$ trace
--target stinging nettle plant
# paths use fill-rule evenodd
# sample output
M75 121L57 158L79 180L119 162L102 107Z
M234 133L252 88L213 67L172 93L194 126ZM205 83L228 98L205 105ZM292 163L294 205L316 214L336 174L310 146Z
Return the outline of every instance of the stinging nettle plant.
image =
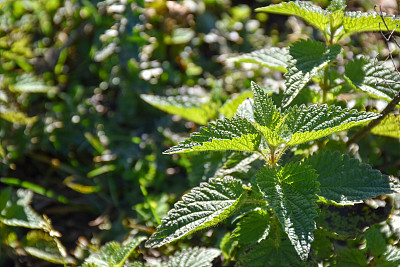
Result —
M255 155L247 163L239 162L241 168L257 159L263 159L265 166L248 172L248 180L229 175L235 172L220 172L185 195L174 206L157 230L146 243L146 247L158 247L180 239L196 231L209 228L229 219L236 223L236 227L223 242L222 247L234 242L241 257L235 259L238 266L302 266L309 257L321 213L320 205L337 206L353 205L375 197L397 191L397 186L390 177L347 155L327 150L319 150L308 156L284 157L285 153L298 146L356 126L363 126L373 121L380 121L379 125L373 129L371 133L400 138L399 116L386 112L381 114L323 104L304 105L293 105L292 100L312 81L322 90L322 102L326 103L329 96L333 99L334 91L345 87L364 92L374 98L383 99L391 103L392 109L398 104L400 79L395 71L367 57L357 58L347 63L343 74L335 70L333 63L342 50L338 42L353 34L366 31L381 31L382 21L391 30L396 29L398 21L391 17L384 17L377 14L345 11L345 1L332 1L327 10L306 2L296 1L260 8L256 11L298 16L322 32L327 44L312 40L302 40L294 43L288 48L267 48L233 58L234 61L254 63L285 73L285 88L281 107L277 107L265 91L252 81L252 94L237 98L240 102L233 100L236 113L202 127L189 138L164 152L168 154L196 152L229 151ZM186 109L202 109L201 105L174 105L174 100L160 97L143 96L144 100L161 109L174 114L184 114ZM390 257L393 247L375 261L388 262L395 264L400 261L400 257ZM364 257L356 253L346 252L348 257ZM374 241L366 235L368 246ZM225 257L232 256L224 252Z

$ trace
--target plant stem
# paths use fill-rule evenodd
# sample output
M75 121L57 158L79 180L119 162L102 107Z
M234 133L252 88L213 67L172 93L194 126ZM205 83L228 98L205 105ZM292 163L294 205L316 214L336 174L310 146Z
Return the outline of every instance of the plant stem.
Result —
M264 200L258 200L250 199L246 199L245 202L248 203L261 204L265 204L265 206L268 202Z
M396 106L400 101L400 92L399 92L386 107L381 113L382 116L372 121L367 125L360 130L355 134L347 141L346 146L348 147L352 144L357 142L364 137L369 133L371 129L378 125L387 115L394 110Z

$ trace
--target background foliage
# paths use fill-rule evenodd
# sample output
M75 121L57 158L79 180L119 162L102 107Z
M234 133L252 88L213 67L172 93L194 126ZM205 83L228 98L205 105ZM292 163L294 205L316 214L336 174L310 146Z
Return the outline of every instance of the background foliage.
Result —
M256 8L281 1L186 0L178 1L109 0L105 1L85 0L4 0L0 4L0 266L43 266L55 264L90 264L97 250L111 248L115 251L134 251L138 245L137 236L149 236L178 198L192 186L214 175L220 167L207 162L229 162L223 167L229 171L229 163L243 160L228 153L207 154L208 159L194 155L165 156L161 153L207 122L229 112L227 105L254 81L270 89L276 99L283 99L283 74L246 63L242 64L229 60L230 56L272 46L284 47L293 42L310 36L318 40L324 36L297 18L253 12ZM142 249L142 262L179 262L182 248L196 256L206 252L195 246L222 248L225 259L229 250L223 236L234 228L228 221L224 227L205 231L160 249ZM358 158L389 175L400 176L400 145L397 139L370 135L361 141L355 150ZM389 254L373 247L377 241L396 246L399 237L398 218L399 199L396 195L362 205L389 210L393 206L391 219L374 228L370 228L362 241L372 253ZM194 98L213 105L204 108L205 121L191 121L178 116L169 116L144 102L140 94L182 97L182 106ZM354 59L360 54L383 58L389 54L379 33L365 33L346 38L342 62ZM327 102L345 107L349 105L360 110L381 108L382 100L372 100L349 87L336 90ZM320 96L310 88L306 88L292 102L301 104L313 102ZM347 9L371 11L375 1L349 1ZM345 152L346 148L335 137L319 141L321 146ZM352 235L359 229L346 229L347 225L335 224L337 234ZM345 249L349 255L357 254L355 242ZM214 265L230 264L220 257L214 260ZM312 2L325 8L330 2L321 0ZM336 210L327 212L327 217L342 212ZM358 217L367 209L354 209ZM214 250L210 262L219 255ZM113 259L117 264L125 257ZM321 258L327 252L320 249Z

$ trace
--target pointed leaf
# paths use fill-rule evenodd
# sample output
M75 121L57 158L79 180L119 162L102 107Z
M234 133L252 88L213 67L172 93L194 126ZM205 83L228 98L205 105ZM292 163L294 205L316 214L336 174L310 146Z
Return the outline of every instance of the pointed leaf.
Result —
M382 18L376 12L370 13L366 13L358 11L352 12L345 12L345 16L342 23L344 34L335 38L338 40L342 39L355 33L361 32L372 31L381 31L381 30L385 32L387 30L383 23ZM385 16L384 18L386 24L391 31L395 29L398 33L400 30L399 25L399 19L397 19L393 16Z
M386 136L396 138L400 138L400 115L396 115L392 114L386 117L376 126L370 132L376 135Z
M188 248L176 253L168 259L167 267L177 267L175 266L184 267L212 267L212 261L222 253L219 249L211 248L203 248L195 247L193 248Z
M157 232L153 234L147 242L145 247L158 247L183 237L193 232L216 225L231 215L237 208L246 196L245 192L240 181L230 177L225 177L224 179L214 178L210 179L208 183L201 183L199 187L194 188L187 194L182 197L182 201L177 202L174 206L174 209L170 210L167 217L162 220L162 224L157 228Z
M285 106L289 105L299 92L313 77L317 75L318 71L327 66L331 61L335 59L342 49L339 45L333 45L326 47L323 43L310 40L302 40L293 44L290 48L289 53L292 58L288 67L288 71L285 75L286 79L285 85L286 85L283 102Z
M167 97L141 94L141 97L144 101L161 110L171 114L178 115L186 119L202 125L206 125L208 121L216 117L217 113L215 108L212 104L214 103L209 103L209 99L203 99L196 97L177 96L173 97L171 96Z
M318 215L316 210L317 206L315 202L318 198L317 195L318 191L317 175L313 169L305 164L301 165L298 163L290 163L280 168L276 171L267 167L261 170L256 176L255 180L281 223L291 242L302 260L306 259L310 251L311 243L314 239L312 233L315 228L314 218Z
M253 96L252 92L250 91L245 91L235 98L231 99L224 103L224 105L220 108L219 112L223 115L228 118L231 118L236 112L240 104L248 98L252 98Z
M342 204L351 204L375 197L379 195L392 193L389 177L383 175L377 170L372 169L370 165L364 164L353 158L350 158L347 154L341 155L339 152L323 151L314 154L305 159L304 163L309 165L316 170L318 176L318 180L320 184L320 191L319 195L329 200Z
M85 260L83 265L84 267L94 265L101 266L99 267L105 266L109 266L122 267L132 252L138 247L140 243L146 239L145 237L137 237L128 244L124 246L122 246L118 243L114 241L110 242L106 244L97 252L93 253Z
M296 106L288 109L284 114L287 115L286 124L292 134L287 144L291 146L317 139L324 137L333 133L345 130L358 125L362 125L373 119L379 118L380 114L376 113L359 112L356 110L342 109L340 106L314 105L307 107L304 104L298 107Z
M318 29L325 31L329 24L328 12L327 12L318 6L312 4L308 2L302 1L292 1L286 3L286 2L276 5L272 5L256 9L257 12L265 12L277 14L290 15L298 16Z
M195 151L222 150L228 150L247 151L252 152L257 151L261 138L257 130L253 126L252 124L245 119L236 116L230 119L219 120L214 123L209 123L207 127L202 127L199 133L193 133L190 137L184 141L164 152L165 154L184 153Z
M231 57L230 60L241 63L254 63L270 69L279 71L283 72L287 72L287 66L289 62L290 58L288 54L288 48L283 48L273 47L271 48L266 48L248 53L240 55L240 56Z
M238 240L240 244L247 244L258 243L265 239L268 235L270 227L270 217L267 211L263 210L257 210L250 213L240 220L235 229L232 233L232 238Z
M356 59L348 63L345 70L345 77L348 83L355 89L363 91L372 97L382 99L387 101L391 101L395 95L400 91L400 75L394 70L386 66L382 65L382 62L374 62L373 60L366 58L359 58L361 59Z
M255 245L250 251L240 256L239 260L236 266L239 267L249 267L247 266L256 267L272 266L277 267L292 267L305 266L300 260L296 252L291 244L288 240L280 241L278 247L275 239L267 239L259 244Z

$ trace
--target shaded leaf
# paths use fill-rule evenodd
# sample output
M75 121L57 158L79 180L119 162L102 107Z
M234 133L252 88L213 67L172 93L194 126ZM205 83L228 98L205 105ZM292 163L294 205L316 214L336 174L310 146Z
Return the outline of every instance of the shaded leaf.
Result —
M270 227L270 217L267 211L263 210L257 210L250 213L241 219L232 233L232 238L238 240L241 245L256 243L258 243L265 239L268 235Z
M222 253L219 249L211 248L203 248L195 247L193 248L188 248L176 253L168 259L167 266L170 267L177 267L175 266L184 267L212 267L212 261Z
M147 239L144 237L137 237L128 244L124 246L122 246L118 243L114 241L108 243L101 247L99 251L91 254L84 262L83 266L86 267L94 265L96 266L103 267L113 266L118 267L122 267L130 255L139 245L143 241Z
M38 230L34 230L29 232L24 239L22 243L25 251L29 254L35 257L45 260L45 261L57 264L76 264L75 260L71 257L67 256L65 257L61 254L57 244L51 236L44 232Z
M400 76L396 71L382 64L382 62L374 62L373 60L366 58L360 58L352 61L347 64L345 70L345 77L348 83L355 89L363 91L372 97L382 99L390 102L398 91L400 90Z
M266 199L281 223L291 242L302 260L306 259L310 251L311 243L314 239L312 233L315 228L315 224L314 219L318 214L316 210L317 206L315 202L317 199L318 188L317 175L313 169L306 164L301 165L297 162L288 164L275 170L267 168L262 169L255 177L256 182L264 194Z
M209 179L209 183L201 183L199 187L194 188L188 193L183 196L181 201L177 202L172 210L168 211L168 216L162 220L162 224L157 228L157 232L152 235L146 243L146 247L158 247L183 237L193 232L216 225L231 215L237 208L246 195L241 182L231 177L226 177L222 179L216 178Z
M292 245L288 239L282 240L277 244L274 239L267 239L258 244L251 248L249 252L245 253L239 257L239 260L236 266L241 267L245 267L249 266L256 267L272 266L281 267L290 267L305 266L300 260L297 254Z
M366 239L367 246L370 252L376 257L377 257L383 254L386 250L386 243L385 239L383 235L376 226L373 226L367 230L364 234L364 235Z
M365 164L356 159L350 158L347 154L342 155L338 152L324 151L319 151L321 152L315 153L304 160L305 164L312 166L316 171L320 185L320 191L319 195L330 201L334 201L341 204L351 204L375 197L379 195L392 193L389 177L383 175L377 170L372 169L370 165Z
M333 265L338 267L345 266L359 267L363 267L367 266L367 258L364 252L361 250L353 248L348 248L341 252L340 252L336 258L336 265Z
M289 53L292 58L288 67L288 71L285 75L286 79L285 85L286 85L283 102L285 107L289 104L312 78L317 75L318 71L327 66L331 61L335 59L342 49L339 45L333 45L326 47L323 43L310 40L302 40L293 44L289 49Z

